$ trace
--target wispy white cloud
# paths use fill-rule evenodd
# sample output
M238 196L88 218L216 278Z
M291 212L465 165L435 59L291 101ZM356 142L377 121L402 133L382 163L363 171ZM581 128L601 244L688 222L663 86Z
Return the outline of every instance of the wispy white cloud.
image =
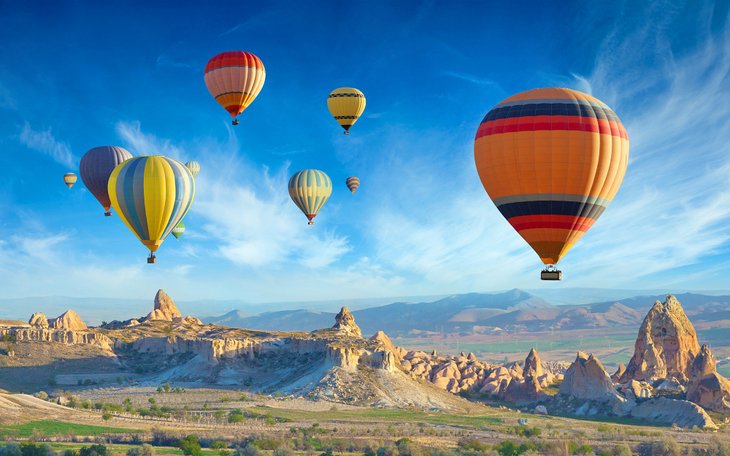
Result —
M631 141L631 161L621 189L612 205L584 240L590 247L590 257L578 249L572 254L576 267L585 270L584 280L597 283L619 265L622 281L635 284L656 273L666 272L660 280L667 281L667 277L681 277L683 268L729 248L730 233L730 147L727 138L730 127L730 37L727 30L719 36L712 36L708 13L699 47L678 57L670 45L670 37L660 32L653 26L647 26L617 41L617 34L605 43L592 75L577 78L579 84L614 106L628 130ZM639 65L647 48L633 46L637 41L653 43L657 63L649 70Z
M475 84L479 85L483 85L496 87L500 87L498 83L495 80L478 76L476 75L464 72L448 71L444 71L443 74L448 77L454 78L465 81Z
M160 68L192 68L192 64L188 62L184 62L175 60L169 56L163 54L158 56L156 60L156 66Z
M26 120L20 134L19 139L21 143L30 149L43 153L51 158L58 163L69 168L74 168L75 159L69 145L64 142L59 140L54 136L50 127L45 130L34 130Z
M173 144L169 139L161 139L153 134L143 132L139 121L120 121L116 123L116 131L122 140L133 155L164 155L179 160L186 161L185 155L181 149Z

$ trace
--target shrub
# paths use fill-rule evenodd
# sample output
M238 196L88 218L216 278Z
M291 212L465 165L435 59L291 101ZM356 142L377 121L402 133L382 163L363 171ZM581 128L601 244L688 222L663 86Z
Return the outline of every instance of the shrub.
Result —
M295 455L294 451L289 448L285 447L281 447L276 449L273 451L273 456L293 456Z
M242 411L240 410L231 410L233 411L229 412L228 418L228 422L231 423L240 423L244 421L244 416Z
M459 448L463 450L482 452L486 452L490 447L490 445L485 444L474 438L470 438L468 439L461 439L458 443Z
M109 454L106 446L102 444L95 444L88 447L84 447L80 448L79 452L79 456L106 456Z
M713 437L710 443L709 448L709 454L720 456L730 456L730 443L721 440L716 437Z
M518 445L510 440L506 440L498 444L494 447L497 452L502 456L518 456L520 453L520 449Z
M42 400L47 400L49 396L48 395L45 391L38 391L34 396Z
M650 443L648 446L648 453L652 456L680 456L682 453L681 447L679 445L674 439L668 436L664 440L656 442Z
M104 411L102 414L102 418L104 421L108 421L112 419L112 415L111 412L107 411Z
M154 456L155 452L153 447L149 444L145 444L140 447L134 447L127 450L126 456Z
M236 456L263 456L263 454L256 446L252 445L247 445L247 446L243 448L239 448L236 452Z
M0 447L0 456L22 456L22 452L19 446L15 444L10 443L3 447Z
M228 444L224 441L220 440L215 440L211 442L210 447L210 448L215 449L223 449L228 448Z
M633 454L631 449L629 445L626 443L622 443L615 446L614 447L612 453L613 456L630 456Z
M51 448L46 444L37 444L29 442L25 442L20 444L20 449L22 456L49 456L53 454Z
M198 456L202 454L202 452L199 440L197 436L193 434L191 434L180 440L178 446L183 452L187 456Z

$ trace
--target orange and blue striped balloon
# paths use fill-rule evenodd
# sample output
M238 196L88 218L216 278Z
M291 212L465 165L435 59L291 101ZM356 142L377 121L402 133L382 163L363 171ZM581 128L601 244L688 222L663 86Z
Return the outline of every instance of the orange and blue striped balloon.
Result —
M181 162L162 156L142 156L130 159L115 168L109 179L108 190L112 205L116 212L127 226L151 252L150 259L155 259L153 254L190 209L195 193L195 182L190 170Z
M474 149L476 168L486 191L500 212L534 250L545 264L555 265L588 230L605 210L617 192L627 169L629 149L628 135L618 116L603 102L582 92L564 88L543 88L523 92L506 99L489 111L482 121L476 134Z

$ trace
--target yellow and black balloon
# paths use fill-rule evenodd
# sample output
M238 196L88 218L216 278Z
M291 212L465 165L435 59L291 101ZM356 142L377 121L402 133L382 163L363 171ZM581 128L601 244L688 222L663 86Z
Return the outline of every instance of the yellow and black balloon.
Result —
M155 263L155 253L166 238L185 216L192 204L195 193L195 181L189 169L182 162L163 156L140 156L128 160L116 167L109 178L108 191L113 208L125 224L150 251L148 263Z
M349 130L357 121L364 111L366 104L366 100L364 94L357 88L343 87L333 90L329 95L327 101L328 108L331 114L345 131L344 134L349 134Z
M477 131L474 146L476 168L486 191L500 212L532 248L546 265L555 265L593 225L615 196L626 172L629 154L629 141L627 133L619 118L606 104L591 96L575 90L563 88L541 88L520 93L504 100L487 113Z

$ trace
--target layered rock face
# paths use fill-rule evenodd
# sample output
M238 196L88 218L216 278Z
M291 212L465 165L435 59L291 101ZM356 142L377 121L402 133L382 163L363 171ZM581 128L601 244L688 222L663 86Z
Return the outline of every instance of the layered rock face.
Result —
M86 331L61 330L42 328L9 328L7 329L0 329L0 337L6 335L14 336L18 342L54 342L66 344L95 345L110 350L114 342L106 336L98 333Z
M620 379L621 384L630 380L647 381L674 377L683 383L688 380L692 364L700 349L695 330L675 296L669 295L664 303L656 302L643 321L635 345L635 352Z
M680 400L675 400L662 397L646 401L632 409L630 415L635 418L639 418L658 423L673 424L688 428L695 426L705 429L717 429L717 427L708 414L702 408L691 402Z
M38 328L48 328L49 324L47 319L45 315L41 312L35 312L30 318L28 322L30 326Z
M148 314L146 318L148 320L157 320L172 321L177 318L182 318L182 316L171 297L161 289L159 289L155 297L153 311Z
M615 395L613 384L609 375L600 361L592 354L589 356L583 352L579 352L575 360L565 373L563 381L558 392L562 395L572 396L579 399L598 400L605 399L610 396Z
M703 345L693 363L690 374L690 380L687 387L686 399L695 403L707 409L725 413L730 412L730 381L719 374L716 370L716 362L712 353L707 345Z
M55 329L63 329L67 330L78 331L87 330L88 327L74 310L68 310L62 314L49 322L49 327Z
M342 307L339 313L335 316L336 323L332 328L342 333L355 337L362 337L362 332L358 325L356 324L353 316L347 307Z

